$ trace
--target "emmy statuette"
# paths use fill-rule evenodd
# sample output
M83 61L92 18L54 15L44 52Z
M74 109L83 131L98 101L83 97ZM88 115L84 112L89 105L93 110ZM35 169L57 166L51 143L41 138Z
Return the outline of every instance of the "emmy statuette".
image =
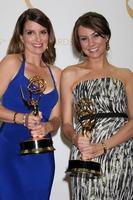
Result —
M95 112L94 106L91 100L83 98L78 101L76 105L76 113L77 119L81 125L82 129L82 134L84 137L88 137L87 132L92 130L95 125L95 120L94 116ZM100 163L90 160L84 160L78 159L80 160L69 160L68 168L66 172L67 175L72 176L82 177L82 174L85 174L90 178L100 177L102 174L101 170L101 166Z
M33 113L36 117L38 114L39 110L38 105L42 95L46 88L46 82L39 76L34 76L33 78L29 79L29 83L27 87L28 92L29 96L29 98L30 99L26 100L23 92L22 87L20 87L22 98L22 99L24 103L28 108L33 110ZM32 138L28 140L24 141L20 143L20 153L21 155L36 154L42 153L51 152L55 150L53 146L53 142L52 139L46 138L45 137L41 139L34 139ZM34 95L38 98L33 98L33 96Z

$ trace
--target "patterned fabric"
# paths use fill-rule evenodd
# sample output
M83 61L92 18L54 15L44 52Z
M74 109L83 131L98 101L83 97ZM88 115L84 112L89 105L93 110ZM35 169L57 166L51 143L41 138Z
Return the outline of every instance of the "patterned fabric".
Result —
M110 150L108 150L106 154L99 157L94 160L101 163L101 166L103 174L101 178L90 179L84 174L81 178L71 177L72 200L132 200L133 198L133 161L133 139ZM73 91L73 102L74 108L79 100L82 98L87 98L91 100L94 104L96 113L104 113L113 112L128 113L127 108L127 101L125 88L123 83L119 80L109 77L106 77L93 80L87 80L79 82L76 86ZM114 134L127 122L127 118L112 117L114 118L101 118L97 119L95 126L92 131L92 139L94 143L98 143L105 139L110 138ZM78 149L74 146L72 146L70 158L71 160L75 159L79 159L79 153ZM81 129L81 125L78 121L75 115L74 120L74 125L77 135Z

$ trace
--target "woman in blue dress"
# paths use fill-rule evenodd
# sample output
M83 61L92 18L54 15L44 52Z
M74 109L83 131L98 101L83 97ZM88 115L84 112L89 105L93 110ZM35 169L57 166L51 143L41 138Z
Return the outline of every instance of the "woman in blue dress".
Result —
M41 11L35 8L24 11L18 19L13 35L8 48L7 55L2 60L0 64L0 95L1 99L0 112L0 118L2 122L0 130L0 200L49 200L53 181L55 168L54 155L53 151L40 154L36 154L20 155L20 143L31 138L36 139L51 138L51 133L55 133L58 129L60 124L60 112L59 89L60 78L61 70L53 64L55 60L56 54L54 46L55 44L55 37L52 25L48 17ZM34 115L33 110L28 108L25 104L22 97L21 87L27 101L28 97L28 93L29 79L37 75L46 82L46 89L42 93L38 103L38 107L39 111L38 115Z

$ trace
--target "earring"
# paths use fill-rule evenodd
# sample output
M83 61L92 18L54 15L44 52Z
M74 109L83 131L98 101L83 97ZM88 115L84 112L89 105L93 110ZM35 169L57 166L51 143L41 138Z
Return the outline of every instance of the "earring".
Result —
M106 49L108 52L110 48L109 41L109 40L107 40L106 45Z

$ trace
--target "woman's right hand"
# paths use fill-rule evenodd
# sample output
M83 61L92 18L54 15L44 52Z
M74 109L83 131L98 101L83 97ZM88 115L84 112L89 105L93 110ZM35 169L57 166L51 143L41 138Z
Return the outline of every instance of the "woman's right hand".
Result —
M82 133L78 134L75 134L73 138L73 143L79 150L82 155L82 150L83 152L85 148L88 147L88 146L91 142L92 137L91 139L91 133L89 132L88 131L87 136L83 136L83 134Z
M25 125L28 129L33 130L37 127L36 126L40 124L42 119L42 114L40 111L39 113L36 117L33 113L34 112L30 112L32 113L26 114L25 121Z

